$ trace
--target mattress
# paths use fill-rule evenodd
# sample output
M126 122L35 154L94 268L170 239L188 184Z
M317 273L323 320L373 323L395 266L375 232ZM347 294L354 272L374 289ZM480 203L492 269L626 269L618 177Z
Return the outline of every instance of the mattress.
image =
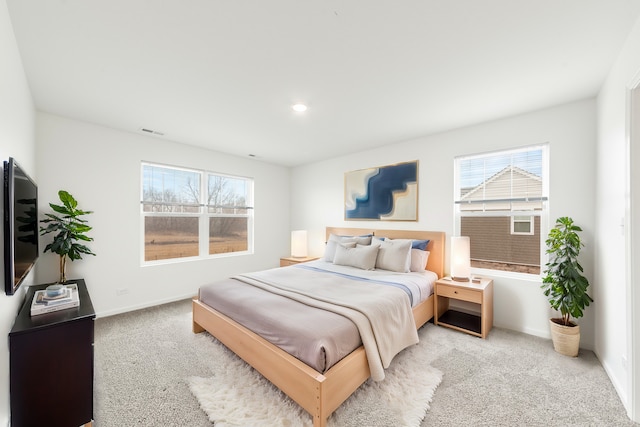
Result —
M363 344L357 327L349 318L331 311L314 307L255 286L242 275L205 285L200 288L199 299L205 304L236 321L321 373L325 372L332 366L354 350ZM378 287L392 288L394 293L402 296L411 306L415 306L432 294L437 275L431 272L396 273L383 270L366 271L351 267L337 265L321 260L267 271L270 276L287 269L297 269L296 274L304 280L305 272L316 280L320 272L323 279L322 286L347 281L355 286L361 287L363 294L368 296Z

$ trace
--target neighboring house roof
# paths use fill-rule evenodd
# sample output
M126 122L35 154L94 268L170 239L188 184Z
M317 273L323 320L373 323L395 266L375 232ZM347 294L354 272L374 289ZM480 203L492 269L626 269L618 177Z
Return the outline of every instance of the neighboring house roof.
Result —
M485 201L496 200L536 198L542 197L542 178L523 169L513 166L508 166L476 186L461 189L460 201ZM466 204L462 203L462 210L477 210L481 204ZM509 202L505 203L492 203L491 210L500 209L506 209ZM527 209L538 208L531 203L523 202L530 207ZM536 199L535 205L540 205L539 201ZM519 205L524 204L521 201Z

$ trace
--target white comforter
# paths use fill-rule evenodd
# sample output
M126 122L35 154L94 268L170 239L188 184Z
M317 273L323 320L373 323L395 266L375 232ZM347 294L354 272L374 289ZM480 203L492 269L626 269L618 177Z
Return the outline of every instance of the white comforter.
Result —
M410 292L412 296L412 306L414 307L433 294L435 283L438 279L437 274L430 271L403 273L379 269L373 270L363 270L347 266L338 265L322 260L318 260L296 265L299 267L306 268L315 268L340 274L357 276L364 279L374 281L394 282L403 284Z

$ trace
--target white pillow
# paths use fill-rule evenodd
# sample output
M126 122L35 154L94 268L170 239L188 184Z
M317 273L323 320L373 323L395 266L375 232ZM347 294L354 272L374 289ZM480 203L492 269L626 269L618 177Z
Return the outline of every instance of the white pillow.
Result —
M328 241L325 250L324 258L326 261L333 262L334 260L336 251L338 247L352 248L356 247L356 242L346 242Z
M326 261L333 262L337 245L341 243L353 243L353 248L357 244L367 245L371 245L371 236L341 236L330 234L329 239L326 245L324 257Z
M386 239L381 241L376 262L376 269L381 269L399 272L409 272L411 264L411 251L412 239ZM374 245L377 245L377 240Z
M418 249L411 249L411 258L410 271L415 272L422 272L426 271L426 267L428 259L430 252Z
M378 250L378 246L364 245L360 245L356 247L346 247L342 245L338 245L336 248L335 257L333 261L334 264L341 265L350 266L365 270L372 270L375 268Z
M382 242L386 239L375 236L372 237L371 245L375 245L380 246L381 242Z

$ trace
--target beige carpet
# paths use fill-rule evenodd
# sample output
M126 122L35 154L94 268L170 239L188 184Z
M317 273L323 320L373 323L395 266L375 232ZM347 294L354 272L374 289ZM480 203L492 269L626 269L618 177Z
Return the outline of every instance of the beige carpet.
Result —
M206 351L211 352L215 361L210 368L214 375L206 378L192 376L188 381L192 392L197 398L202 408L216 427L265 426L312 426L311 416L244 362L208 335L212 347ZM368 381L349 398L328 420L329 427L391 426L406 427L418 427L426 414L434 392L442 378L442 373L425 362L425 344L418 344L407 349L395 358L383 382Z
M420 332L421 344L425 350L421 356L422 367L431 366L443 372L443 379L437 388L421 427L446 426L525 426L529 427L568 426L590 426L635 427L640 425L630 421L612 384L593 352L582 349L578 358L571 358L555 353L549 340L494 327L486 340L428 323ZM94 427L118 427L127 426L150 427L164 426L213 427L190 390L187 379L195 376L210 378L216 375L218 355L210 335L191 333L191 302L187 300L96 320L95 339ZM381 421L386 414L387 404L375 408ZM352 419L367 415L355 413Z

